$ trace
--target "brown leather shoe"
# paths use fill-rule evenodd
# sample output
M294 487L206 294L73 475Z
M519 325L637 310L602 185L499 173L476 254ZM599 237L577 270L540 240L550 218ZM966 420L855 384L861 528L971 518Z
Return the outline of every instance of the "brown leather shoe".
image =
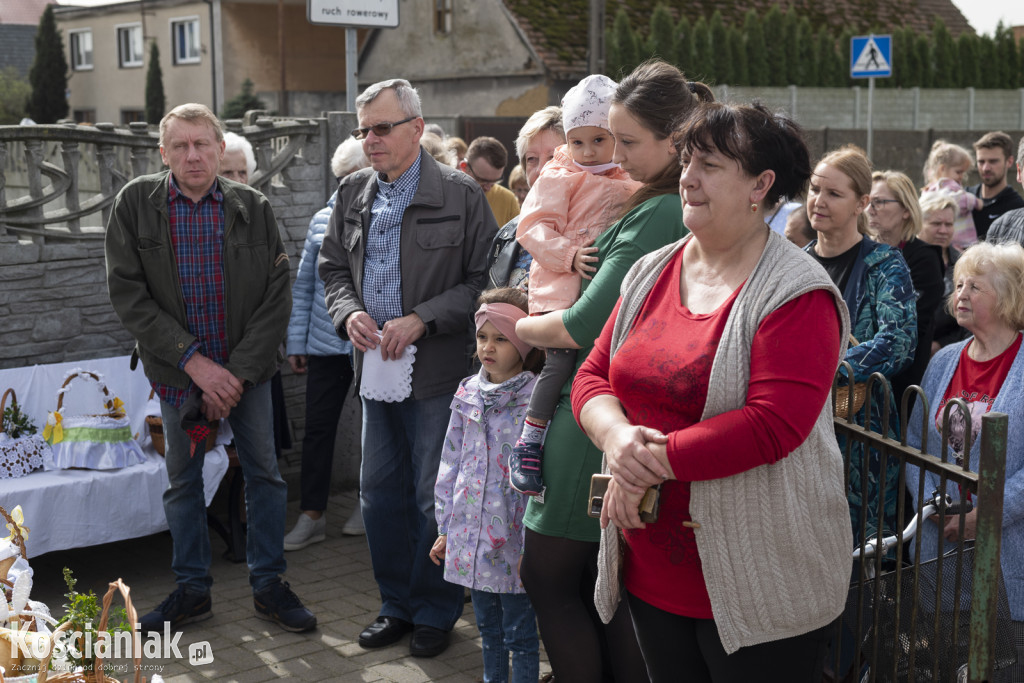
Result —
M413 624L396 617L386 616L380 616L359 634L358 641L361 647L369 649L384 647L394 643L401 639L405 634L413 630Z

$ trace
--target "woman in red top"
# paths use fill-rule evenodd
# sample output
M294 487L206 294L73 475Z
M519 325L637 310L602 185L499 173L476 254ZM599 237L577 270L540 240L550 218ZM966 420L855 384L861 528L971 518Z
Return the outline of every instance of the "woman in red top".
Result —
M842 482L842 462L833 431L828 395L850 325L840 295L820 265L766 226L764 212L783 196L800 197L812 170L799 127L759 105L744 107L706 105L689 121L676 145L684 160L680 186L685 221L693 235L639 261L622 286L623 297L573 384L572 404L582 428L605 454L612 477L603 503L602 520L625 530L624 582L636 630L652 681L820 681L829 626L843 610L849 575L850 530ZM661 483L659 517L653 524L642 525L636 509L646 488Z

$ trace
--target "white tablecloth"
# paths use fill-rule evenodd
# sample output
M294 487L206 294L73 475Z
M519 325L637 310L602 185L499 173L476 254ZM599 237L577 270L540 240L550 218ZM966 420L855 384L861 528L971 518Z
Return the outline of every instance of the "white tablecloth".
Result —
M147 535L168 529L161 497L168 484L165 462L153 449L144 428L144 420L150 387L141 369L129 371L129 356L0 370L0 392L13 386L21 407L33 420L41 432L48 412L56 408L56 392L70 369L81 368L100 373L111 394L122 398L134 432L139 436L147 457L146 463L114 471L75 470L47 472L40 470L20 479L0 479L0 505L9 511L18 504L23 507L25 523L31 531L27 541L29 557L56 550L88 546ZM221 444L206 454L203 473L206 504L210 503L228 467L226 451ZM64 401L66 412L98 412L99 394L93 383L75 380ZM0 523L0 537L7 533Z

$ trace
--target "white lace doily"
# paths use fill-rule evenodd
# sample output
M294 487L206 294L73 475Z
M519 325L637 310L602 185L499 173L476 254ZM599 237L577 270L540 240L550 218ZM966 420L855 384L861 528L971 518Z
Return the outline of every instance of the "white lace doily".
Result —
M411 395L413 365L417 348L413 345L408 345L398 359L385 361L382 357L380 344L375 348L364 353L361 377L360 396L367 399L388 402L401 402Z

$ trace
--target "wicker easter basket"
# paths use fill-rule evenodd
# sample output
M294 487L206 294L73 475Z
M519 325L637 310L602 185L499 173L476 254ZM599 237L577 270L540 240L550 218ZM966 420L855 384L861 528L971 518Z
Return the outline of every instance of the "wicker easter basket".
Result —
M43 466L45 458L50 448L40 434L26 434L14 437L6 433L0 420L0 479L15 478L22 477ZM11 407L17 409L18 403L16 394L13 388L8 388L0 401L0 417L4 414L8 406L8 398L10 398Z
M111 395L100 375L92 371L76 369L69 373L57 393L57 408L50 415L44 432L51 447L52 457L44 458L44 467L48 470L78 468L102 470L117 469L143 463L146 459L133 435L130 422L119 399ZM103 412L88 414L66 414L63 404L65 395L76 379L96 384L101 393Z
M858 414L865 402L867 394L867 382L855 382L850 385L838 387L835 394L834 409L833 413L835 417L848 417L852 414L850 410L851 398L853 403L852 416ZM852 335L849 336L850 346L855 346L859 344L856 338Z
M141 634L138 627L138 617L130 597L130 589L120 578L109 584L109 588L102 600L102 609L97 631L101 632L107 628L110 609L115 592L119 592L123 598L128 620L133 626L132 633L132 652L134 677L124 679L124 683L132 679L136 683L146 683L146 678L141 675L142 667L142 655ZM88 672L79 671L73 672L50 672L49 668L54 648L51 647L45 658L40 663L37 683L103 683L107 681L119 683L119 679L105 675L103 668L103 660L98 655L95 659L95 670ZM53 641L57 642L58 634L68 631L72 626L72 622L65 622L53 632Z
M166 445L162 419L160 416L148 415L144 418L149 432L153 446L157 453L163 456L165 453ZM208 423L209 431L206 441L206 451L212 450L215 446L218 433L219 421L211 421ZM155 394L155 390L151 390L149 399L153 398Z

